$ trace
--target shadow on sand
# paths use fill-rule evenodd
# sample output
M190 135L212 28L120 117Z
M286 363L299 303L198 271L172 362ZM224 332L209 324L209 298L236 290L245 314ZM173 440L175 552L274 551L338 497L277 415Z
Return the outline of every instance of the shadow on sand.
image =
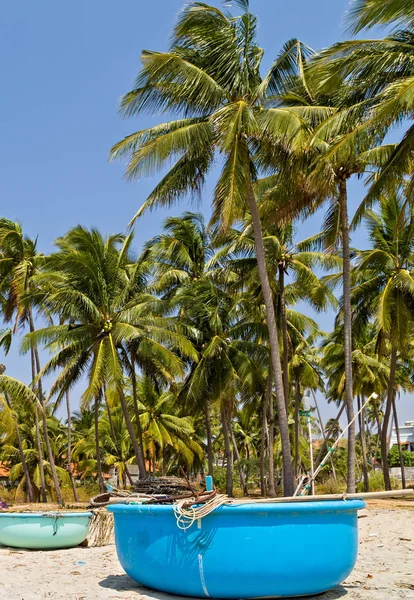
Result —
M143 586L131 579L126 573L122 575L111 575L100 581L99 585L104 588L111 589L115 591L128 591L135 592L140 595L157 600L169 600L173 598L181 598L175 595L150 589ZM348 591L342 586L338 586L337 588L321 595L316 596L296 597L295 600L310 600L314 598L318 600L338 600L348 595Z

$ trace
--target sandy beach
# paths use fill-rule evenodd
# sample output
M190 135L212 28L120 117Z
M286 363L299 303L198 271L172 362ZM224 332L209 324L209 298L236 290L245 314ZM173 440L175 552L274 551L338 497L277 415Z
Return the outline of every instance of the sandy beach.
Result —
M54 600L132 600L141 599L171 600L177 597L149 590L137 584L126 575L118 562L114 545L100 548L77 548L66 550L45 552L21 551L0 547L0 600L38 600L48 598ZM317 597L321 600L334 600L343 598L349 600L410 599L414 599L414 510L402 508L399 504L375 503L360 518L359 558L355 570L341 587Z

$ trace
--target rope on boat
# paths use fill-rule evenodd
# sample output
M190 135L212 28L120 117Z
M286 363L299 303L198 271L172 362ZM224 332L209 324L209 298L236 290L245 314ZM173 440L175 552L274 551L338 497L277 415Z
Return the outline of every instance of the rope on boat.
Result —
M233 502L227 495L221 494L217 494L215 491L207 495L210 497L203 500L203 496L199 497L195 502L190 502L186 499L177 500L173 505L173 510L175 515L178 528L185 531L192 527L195 522L199 521L210 514L221 506Z

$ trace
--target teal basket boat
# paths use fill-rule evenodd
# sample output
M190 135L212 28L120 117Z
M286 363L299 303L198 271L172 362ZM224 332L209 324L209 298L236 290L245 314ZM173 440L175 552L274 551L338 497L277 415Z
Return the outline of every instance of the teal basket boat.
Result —
M366 505L360 500L345 501L324 501L291 503L247 503L222 506L198 521L185 531L178 527L172 506L142 505L114 505L107 507L114 515L116 547L121 565L132 578L148 587L179 595L216 598L280 598L318 594L334 588L344 581L354 568L358 549L357 512Z
M0 513L0 545L19 548L44 550L49 549L58 549L75 547L83 542L87 537L93 512L46 512L44 513Z

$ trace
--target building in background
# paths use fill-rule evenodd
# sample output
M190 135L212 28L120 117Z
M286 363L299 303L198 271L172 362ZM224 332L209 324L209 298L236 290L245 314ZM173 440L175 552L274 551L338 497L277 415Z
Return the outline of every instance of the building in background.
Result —
M414 420L412 421L406 421L403 426L399 426L399 432L400 442L404 449L410 452L414 452ZM398 444L396 428L393 426L392 433L390 443L390 447Z

